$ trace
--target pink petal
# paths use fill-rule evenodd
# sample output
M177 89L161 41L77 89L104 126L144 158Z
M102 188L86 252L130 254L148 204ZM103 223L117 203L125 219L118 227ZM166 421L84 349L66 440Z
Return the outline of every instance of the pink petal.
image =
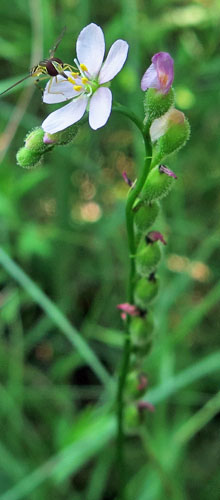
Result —
M155 66L160 84L160 89L162 93L166 94L169 90L173 82L174 76L174 62L172 58L169 53L165 52L159 52L152 57L152 62Z
M80 120L84 113L86 109L88 99L85 95L81 95L65 106L57 110L52 113L46 118L42 124L43 131L53 134L62 130L70 126Z
M92 22L81 31L77 40L76 47L77 57L80 63L84 63L88 69L89 73L93 77L97 76L103 61L105 50L105 45L104 36L101 28Z
M43 102L50 104L58 103L60 102L64 102L74 97L79 94L74 90L73 85L73 84L68 81L61 75L56 75L58 76L52 78L47 84L44 91L43 98ZM64 73L68 75L66 76L71 76L71 73L69 71Z
M141 88L144 92L145 91L149 88L153 88L160 89L160 83L156 69L156 68L154 64L151 64L144 74L141 81Z
M112 94L109 88L105 87L99 87L93 95L90 102L89 115L89 123L91 128L95 130L105 125L108 119L111 112L112 102Z
M126 60L128 52L129 47L127 42L123 40L117 40L111 47L108 54L106 59L101 69L99 76L99 83L102 84L108 82L113 79L116 75L122 68Z
M139 311L137 307L135 305L127 303L121 303L123 304L118 304L117 307L120 311L121 310L126 313L132 316L136 316L139 315Z
M148 233L146 237L146 242L149 243L153 243L159 241L160 241L165 245L167 244L163 237L163 235L158 231L152 231Z

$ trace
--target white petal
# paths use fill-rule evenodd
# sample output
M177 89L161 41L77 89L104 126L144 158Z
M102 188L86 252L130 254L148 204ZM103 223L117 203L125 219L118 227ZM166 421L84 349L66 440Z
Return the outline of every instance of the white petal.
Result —
M43 131L53 134L62 130L70 126L80 120L84 113L86 109L88 99L85 95L81 95L68 104L50 114L44 121L42 124Z
M121 70L126 60L128 52L129 47L127 42L123 40L117 40L111 47L109 51L108 55L101 69L99 76L99 83L102 84L108 82L114 78L117 73Z
M101 28L95 24L91 23L83 29L80 33L77 41L76 46L77 57L80 63L84 63L88 69L89 73L93 77L97 76L104 58L105 49L105 45L104 36Z
M95 130L105 125L108 119L111 112L112 102L112 94L109 88L105 87L100 87L94 94L91 99L90 103L89 114L89 123L91 128Z
M163 135L164 135L168 128L168 112L161 117L157 119L154 120L150 128L150 134L152 142L154 142L158 139Z
M57 75L57 76L50 79L47 84L44 91L43 96L43 102L50 104L58 103L60 102L64 102L78 95L78 92L74 91L73 84L68 81L61 75ZM71 76L71 72L67 71L65 73L67 76Z

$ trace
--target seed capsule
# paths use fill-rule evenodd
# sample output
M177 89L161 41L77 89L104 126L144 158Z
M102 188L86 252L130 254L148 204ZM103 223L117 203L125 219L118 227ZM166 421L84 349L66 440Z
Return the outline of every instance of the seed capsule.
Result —
M143 187L141 194L141 198L148 202L152 202L153 200L157 200L161 199L166 196L172 188L175 182L174 177L174 173L172 176L166 173L161 167L162 166L157 166L151 170Z
M161 252L160 247L158 242L150 243L146 244L146 240L142 240L137 249L136 264L137 272L143 277L148 277L151 272L154 271L159 262L161 258Z
M138 232L142 233L146 233L148 229L155 221L159 212L160 207L158 203L154 202L149 204L145 203L140 206L135 214L134 219L135 226Z
M132 344L134 348L141 348L147 345L151 342L154 325L153 315L151 311L147 311L146 315L143 317L138 316L134 317L131 318L130 325L129 330L130 328L131 340Z
M148 279L142 278L137 282L134 293L135 303L140 309L145 310L146 310L149 303L154 299L158 292L158 280L153 276L148 277L150 278Z

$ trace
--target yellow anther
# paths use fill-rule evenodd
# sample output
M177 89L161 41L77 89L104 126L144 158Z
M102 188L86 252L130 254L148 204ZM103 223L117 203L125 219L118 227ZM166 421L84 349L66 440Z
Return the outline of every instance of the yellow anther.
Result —
M81 85L74 85L74 90L79 91L83 88L82 87Z
M69 77L68 76L68 81L74 85L76 84L75 80L73 78Z
M87 71L88 73L88 70L85 64L83 62L82 64L81 62L80 67L83 71Z
M79 74L79 72L71 72L71 74L75 79Z
M83 76L81 80L83 84L86 84L88 82L88 78L84 77Z

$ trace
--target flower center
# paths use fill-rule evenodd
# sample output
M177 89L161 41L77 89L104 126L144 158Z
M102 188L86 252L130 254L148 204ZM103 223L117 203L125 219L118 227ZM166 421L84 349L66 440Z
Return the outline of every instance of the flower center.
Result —
M75 63L79 71L77 72L72 72L70 77L68 77L68 81L72 84L75 91L81 93L85 93L89 96L91 96L95 91L98 87L99 85L97 81L90 78L89 72L87 66L83 63L79 64L79 62L75 58Z

